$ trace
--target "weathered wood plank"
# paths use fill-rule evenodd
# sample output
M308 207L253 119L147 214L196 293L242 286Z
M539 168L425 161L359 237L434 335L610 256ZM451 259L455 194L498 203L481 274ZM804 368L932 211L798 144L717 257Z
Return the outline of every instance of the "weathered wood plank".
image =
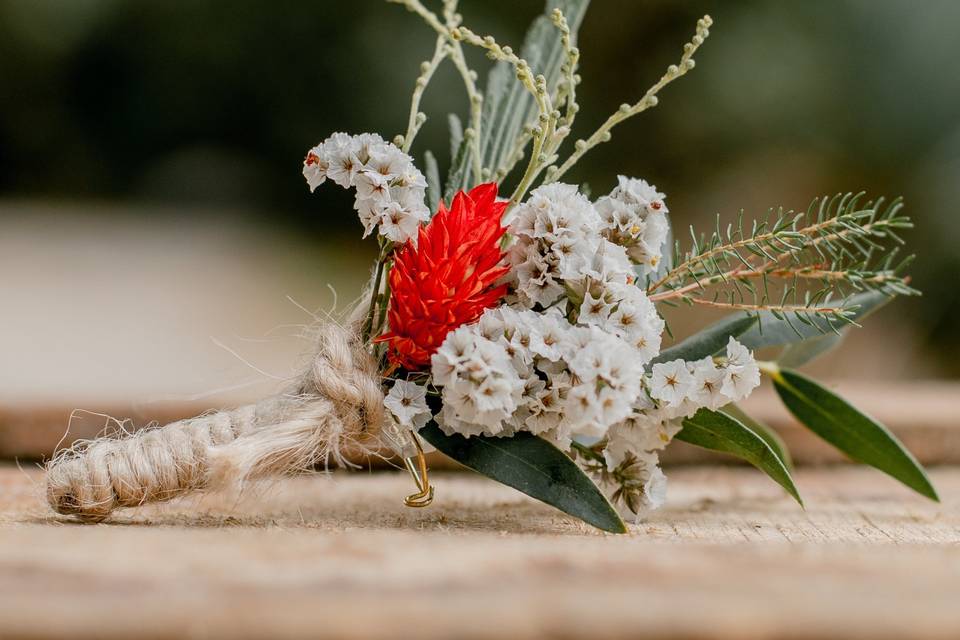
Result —
M837 384L837 390L859 407L888 425L923 464L960 464L960 383L936 381L891 385L880 383L860 384L849 381ZM41 459L49 456L58 444L65 445L77 439L92 438L116 426L105 415L126 419L125 428L135 428L154 423L164 423L197 414L212 407L199 403L152 404L149 410L120 404L97 408L99 413L79 412L71 422L72 408L44 406L0 406L0 458ZM812 435L789 415L770 388L761 388L745 404L751 415L776 428L781 434L799 464L831 463L845 461L841 454ZM699 464L705 462L731 461L733 459L677 442L664 453L663 459L666 464ZM433 466L443 468L450 466L446 458L438 456L431 459Z
M960 636L960 616L954 603L960 582L960 469L934 469L932 476L945 499L941 506L926 502L870 470L850 467L798 471L798 481L809 508L803 512L758 472L737 468L688 468L672 471L669 504L621 537L597 533L513 491L468 474L437 474L437 501L427 510L410 510L399 504L410 482L401 474L341 475L286 480L242 497L215 495L122 514L114 523L83 527L53 516L43 508L39 473L0 468L0 635L7 637L134 637L289 638L322 633L337 637L592 638L954 638Z

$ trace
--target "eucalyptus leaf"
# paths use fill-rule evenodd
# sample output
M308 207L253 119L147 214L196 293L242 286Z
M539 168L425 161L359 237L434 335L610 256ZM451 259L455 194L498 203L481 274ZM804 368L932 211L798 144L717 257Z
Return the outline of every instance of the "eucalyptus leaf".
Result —
M870 465L900 481L907 486L932 500L939 501L937 494L923 468L913 456L885 426L855 408L846 401L800 373L787 369L780 369L771 374L775 388L784 404L795 417L812 431L855 461Z
M429 150L424 152L424 158L425 176L427 184L426 191L426 203L431 213L435 212L440 199L441 190L438 165L436 159Z
M730 337L738 338L748 331L756 324L757 320L755 316L741 314L728 322L717 323L706 328L675 345L662 351L658 356L651 361L652 364L680 359L691 361L698 360L715 354L724 350Z
M838 333L828 333L788 345L784 348L776 360L779 365L792 368L799 367L836 348L842 343L847 331L846 329Z
M458 191L464 190L468 187L469 175L469 147L468 140L464 138L461 142L457 151L453 159L450 172L448 176L444 191L444 200L449 204Z
M822 336L834 332L826 319L811 315L810 324L794 321L789 323L781 313L779 318L769 310L757 313L738 313L732 314L709 326L705 331L713 331L721 334L725 331L729 331L739 323L743 318L751 316L760 318L758 323L740 335L737 340L750 349L791 344ZM884 298L890 297L873 291L852 295L844 305L852 311L852 319L856 321L865 316L885 302Z
M814 337L786 346L777 359L778 364L785 367L794 368L801 366L840 345L850 328L846 328L837 333L831 332ZM857 311L857 320L861 320L889 302L893 298L878 291L871 291L859 295L859 301L860 307Z
M781 458L766 441L742 423L729 415L703 408L693 416L683 420L683 428L675 437L679 440L704 448L733 455L746 461L765 473L782 487L802 506L803 502L788 470Z
M456 156L464 137L462 123L459 117L455 113L450 113L448 116L448 123L450 134L450 140L449 138L451 160L453 160Z
M737 420L764 440L777 455L788 470L793 471L793 461L786 444L778 433L771 427L754 419L735 403L730 403L721 408L721 412Z
M503 438L480 436L464 437L458 434L446 436L435 423L431 422L419 431L419 435L440 451L463 465L539 500L602 530L614 533L624 533L628 530L621 518L605 496L573 460L560 450L545 440L527 432L520 432L510 437Z
M532 122L538 112L533 98L516 79L512 66L502 62L496 64L488 76L484 99L481 138L481 150L484 166L495 170L507 162L514 142L522 131L524 124ZM564 52L559 32L552 23L550 16L555 8L560 8L567 20L573 41L589 5L589 0L547 0L544 12L531 23L524 40L520 55L528 62L535 74L543 74L547 82L547 91L554 95L561 78L561 67L564 60Z

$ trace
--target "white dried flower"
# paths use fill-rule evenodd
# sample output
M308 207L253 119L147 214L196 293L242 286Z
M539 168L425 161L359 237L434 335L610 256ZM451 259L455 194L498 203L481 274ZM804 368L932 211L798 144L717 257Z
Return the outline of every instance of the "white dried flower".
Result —
M582 277L593 261L601 240L599 233L600 219L587 198L578 192L576 186L554 182L534 189L527 200L518 207L510 232L517 239L509 253L509 259L514 268L515 288L520 304L529 307L536 305L546 306L557 300L563 293L563 280Z
M760 370L751 352L734 338L730 336L726 350L727 361L725 367L725 374L721 390L723 394L733 401L741 400L751 393L760 383Z
M307 182L311 192L326 181L329 162L324 142L309 150L305 158L303 168L303 174Z
M428 219L424 212L407 209L401 201L390 201L382 207L379 224L380 234L392 242L401 243L416 237L420 224Z
M424 203L426 183L424 176L417 170L411 157L376 134L350 135L338 132L331 135L327 140L310 150L304 163L303 173L311 191L328 179L343 187L356 189L355 208L363 225L365 237L377 229L382 236L395 243L416 242L419 225L428 220L430 212Z
M649 299L644 291L634 285L617 283L609 283L603 287L600 297L609 305L610 313L603 321L598 323L602 328L629 343L637 350L643 363L647 363L659 354L662 334L665 326L654 305ZM583 314L584 310L581 306L581 318L578 322L590 323L598 317L587 315L585 321ZM594 299L593 295L587 292L584 299L586 304L587 299Z
M384 404L400 425L417 430L425 426L432 416L426 401L426 388L415 383L401 380L397 380L385 397Z
M692 382L688 399L699 406L715 410L729 403L733 398L722 391L727 373L725 369L717 366L712 357L706 357L692 364Z
M599 199L596 204L596 209L602 220L604 237L625 248L631 260L640 266L643 274L654 272L661 262L665 242L669 232L669 223L666 216L668 210L664 202L665 196L644 180L618 176L618 185L610 194Z
M587 325L605 326L613 310L613 305L605 299L603 295L595 297L588 291L586 291L579 312L577 320L578 324Z
M653 364L651 371L649 386L651 397L673 407L679 406L688 396L693 383L693 377L688 370L686 362L682 360L674 360L669 362Z
M362 163L356 154L357 146L353 138L345 133L335 133L322 144L326 154L326 159L328 164L327 177L343 188L349 188L353 186L356 175L362 168Z
M565 347L566 351L565 358L576 381L568 393L565 405L565 411L573 431L601 435L613 424L625 418L630 412L642 389L643 366L636 351L622 340L596 327L578 327L570 331L571 339Z
M481 335L478 324L463 326L448 334L440 348L432 357L432 372L435 383L442 385L443 410L437 420L447 433L457 432L467 436L483 433L494 435L501 433L505 425L521 402L525 386L502 342L489 340Z

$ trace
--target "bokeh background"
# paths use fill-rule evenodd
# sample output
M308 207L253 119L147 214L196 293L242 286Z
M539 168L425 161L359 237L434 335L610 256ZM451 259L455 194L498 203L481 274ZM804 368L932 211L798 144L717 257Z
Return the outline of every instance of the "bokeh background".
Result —
M348 194L334 187L308 193L299 170L305 150L335 130L380 132L388 139L405 128L413 79L434 45L431 33L411 13L378 0L301 2L292 0L0 0L0 403L48 402L92 408L120 400L147 407L173 399L217 403L258 393L293 371L304 342L297 336L304 323L357 296L374 250L363 242ZM593 151L569 177L606 193L619 173L644 177L664 190L677 227L734 215L740 207L757 216L774 204L803 209L815 195L863 189L874 195L903 195L917 223L907 249L920 255L912 271L923 298L896 302L850 339L847 348L816 365L824 376L889 379L952 378L960 375L960 332L956 331L960 181L960 2L949 0L684 1L594 0L581 31L582 69L580 135L586 135L622 102L636 99L677 58L699 15L710 12L716 23L694 71L664 91L659 107L615 129L613 141ZM519 46L528 21L543 9L541 0L461 0L467 25ZM459 80L447 65L426 93L424 108L431 116L413 151L433 150L444 169L449 160L445 113L467 111ZM482 80L490 64L479 54L473 58ZM697 316L681 328L707 321Z

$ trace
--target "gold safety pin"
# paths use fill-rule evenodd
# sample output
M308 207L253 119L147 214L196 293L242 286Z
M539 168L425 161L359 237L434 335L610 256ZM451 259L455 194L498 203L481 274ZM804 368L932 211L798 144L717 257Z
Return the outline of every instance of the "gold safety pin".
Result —
M434 488L429 484L428 469L423 450L418 437L414 432L410 430L410 436L417 450L417 456L404 458L404 464L414 480L419 492L408 496L404 500L405 506L420 508L430 505L434 496Z

